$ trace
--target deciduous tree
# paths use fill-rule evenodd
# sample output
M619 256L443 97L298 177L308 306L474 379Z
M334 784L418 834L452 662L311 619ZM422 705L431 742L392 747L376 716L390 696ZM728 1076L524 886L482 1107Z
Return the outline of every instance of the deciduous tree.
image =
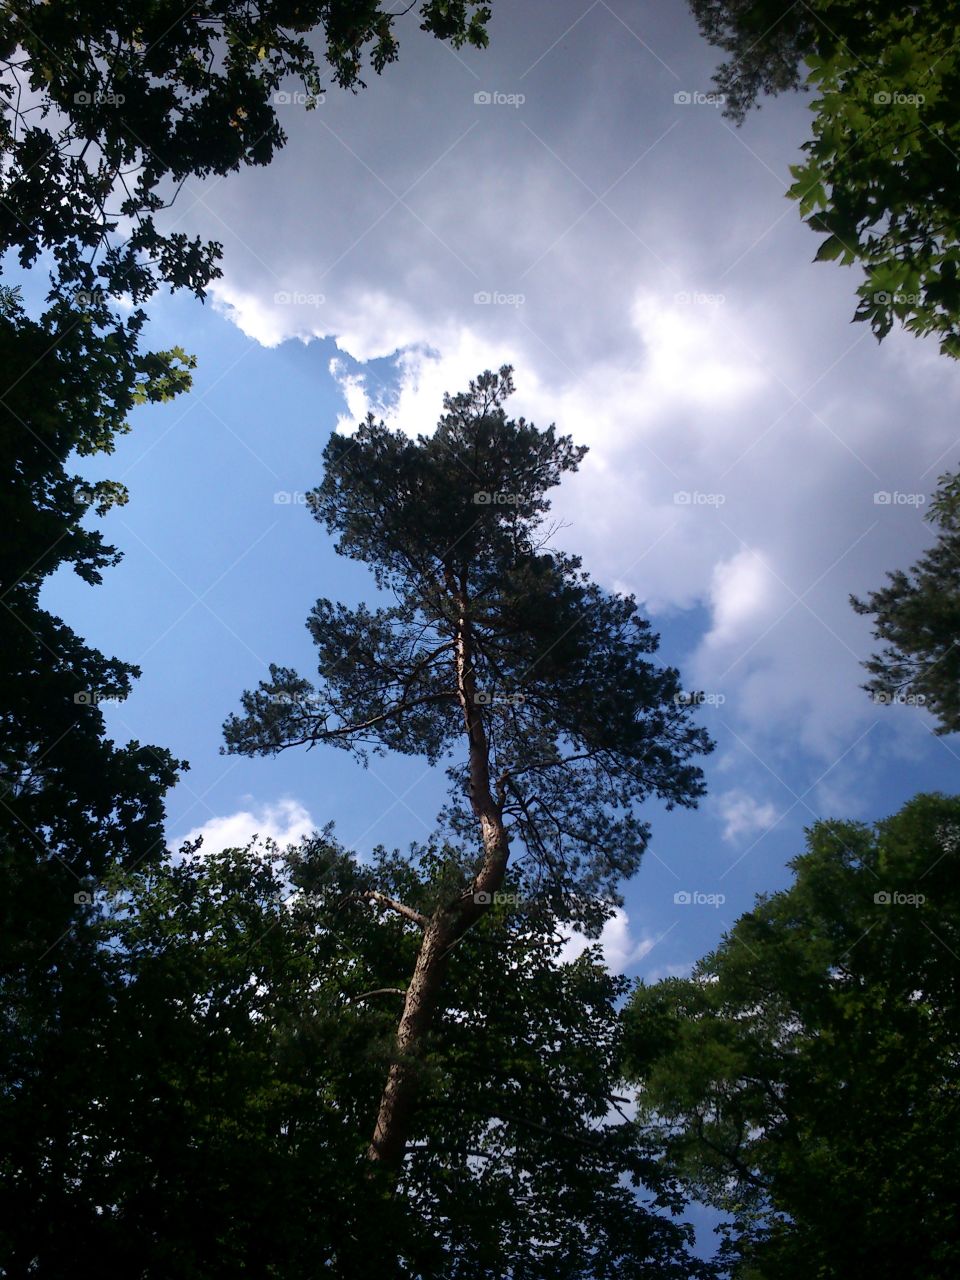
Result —
M873 828L856 822L820 821L809 832L806 852L791 863L796 878L789 890L762 897L689 977L637 988L625 1013L628 1074L639 1083L640 1124L647 1136L658 1135L666 1169L680 1178L689 1193L728 1214L731 1239L726 1254L733 1276L747 1280L790 1280L819 1275L854 1280L945 1279L960 1266L960 1235L954 1210L960 1190L955 1154L960 1125L960 1020L957 997L960 948L960 799L925 794Z
M960 730L960 476L947 474L941 477L926 518L939 530L936 542L909 571L897 570L888 574L888 584L861 600L852 595L851 602L856 611L873 619L874 637L886 646L863 664L872 677L864 687L879 704L891 705L904 702L925 707L938 718L937 734Z
M740 123L762 94L807 87L815 91L813 135L803 146L807 159L792 168L794 182L788 192L811 229L826 236L815 257L862 267L855 320L868 322L879 340L899 321L910 333L937 335L943 353L960 357L960 183L960 54L960 17L954 7L927 0L905 6L886 0L865 6L860 0L818 0L795 5L778 0L689 0L703 34L731 56L715 77L728 114Z
M79 1239L104 1273L154 1280L223 1279L241 1274L304 1280L324 1273L355 1280L375 1275L441 1280L524 1275L533 1280L689 1280L706 1272L687 1252L689 1231L640 1200L680 1207L616 1108L620 1029L615 1006L626 984L606 973L595 951L561 964L562 937L554 927L537 928L506 903L495 904L462 940L424 1060L421 1100L398 1193L386 1198L364 1155L384 1073L392 1055L397 1005L421 941L417 924L385 905L389 897L429 914L443 889L451 851L440 845L418 849L415 861L382 851L359 864L325 831L282 856L268 845L217 852L194 849L145 873L117 873L102 884L93 924L99 948L88 962L100 975L62 1027L57 1059L0 1097L5 1140L0 1165L0 1269L8 1274L65 1274L75 1267Z
M137 304L162 282L202 293L218 269L219 245L158 227L156 217L187 179L224 175L245 165L266 165L286 140L276 109L282 84L291 83L313 107L327 84L359 89L366 61L378 74L399 55L398 27L416 6L422 30L456 45L485 46L489 7L466 0L426 0L399 13L374 0L209 0L185 7L176 0L146 0L133 6L109 0L48 5L35 0L10 0L0 16L0 89L7 109L0 122L0 148L6 156L0 186L0 251L17 250L23 267L32 264L43 249L52 250L60 285L89 290L88 260L99 256L100 286L110 294L129 294Z

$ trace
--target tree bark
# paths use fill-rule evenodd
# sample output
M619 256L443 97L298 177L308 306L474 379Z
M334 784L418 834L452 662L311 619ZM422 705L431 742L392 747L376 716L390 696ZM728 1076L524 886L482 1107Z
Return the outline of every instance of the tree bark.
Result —
M433 919L426 928L405 998L403 1011L396 1035L394 1054L381 1100L374 1132L367 1157L387 1167L398 1167L403 1158L416 1099L419 1064L417 1060L425 1037L431 1026L452 940L447 937L441 920Z
M480 828L483 850L482 865L469 889L456 900L439 906L426 922L414 970L408 986L395 1041L395 1050L380 1103L374 1134L367 1152L369 1161L396 1171L404 1158L417 1099L421 1056L434 1019L451 948L484 914L504 880L509 853L509 843L500 808L491 791L488 741L476 700L477 691L471 640L469 605L465 587L456 583L451 570L446 570L445 585L458 606L455 651L457 689L467 735L471 804Z

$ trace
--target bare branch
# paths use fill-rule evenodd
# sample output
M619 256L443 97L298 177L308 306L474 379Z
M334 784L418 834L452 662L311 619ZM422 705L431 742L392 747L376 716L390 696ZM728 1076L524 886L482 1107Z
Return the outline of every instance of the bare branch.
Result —
M369 991L361 994L348 1001L349 1004L355 1004L374 996L385 994L392 994L406 997L406 990L402 988L386 987Z
M529 1118L511 1114L501 1110L493 1117L503 1122L509 1124L519 1125L574 1144L597 1153L602 1150L602 1143L570 1132L540 1123Z
M427 917L414 909L376 890L368 890L356 895L360 898L365 898L393 910L405 918L417 924L422 928L426 927L428 921Z

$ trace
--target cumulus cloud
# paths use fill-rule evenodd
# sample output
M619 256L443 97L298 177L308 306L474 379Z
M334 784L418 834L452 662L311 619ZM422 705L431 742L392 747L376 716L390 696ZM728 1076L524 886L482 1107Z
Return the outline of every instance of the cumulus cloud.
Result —
M674 102L674 93L707 82L715 60L687 16L650 11L640 40L606 3L588 12L565 0L534 19L517 8L496 14L488 52L454 57L436 42L408 40L399 64L358 97L333 93L310 115L291 107L283 121L291 141L265 178L256 170L198 188L184 223L209 233L212 218L226 246L225 276L212 290L218 307L264 345L331 336L343 355L332 367L347 406L338 424L345 431L371 410L413 434L433 428L444 392L460 390L480 369L514 363L519 389L513 409L543 426L551 421L591 448L579 475L566 480L553 506L568 527L558 536L607 587L633 591L655 617L698 608L705 624L681 663L685 684L725 695L715 727L747 742L761 773L803 753L832 788L875 743L876 712L858 688L870 644L868 624L848 606L930 539L917 506L876 503L878 491L925 492L960 453L955 426L960 390L945 362L915 340L895 334L879 349L864 326L851 326L854 276L811 261L817 242L782 195L810 114L797 98L774 102L737 132L712 108ZM474 92L493 84L526 98L520 107L475 104ZM901 717L897 727L919 741L926 727ZM387 386L368 362L395 360ZM579 17L575 40L562 34Z
M171 849L179 849L183 843L203 837L203 850L213 852L228 848L246 846L255 836L275 841L280 848L295 843L316 829L317 825L304 805L292 798L286 797L276 802L257 805L226 815L214 817L170 842Z
M621 974L635 968L653 948L659 940L648 937L637 938L631 929L629 914L620 907L605 924L598 940L607 969L616 974ZM591 943L588 939L578 932L572 931L560 954L559 959L561 963L573 963Z

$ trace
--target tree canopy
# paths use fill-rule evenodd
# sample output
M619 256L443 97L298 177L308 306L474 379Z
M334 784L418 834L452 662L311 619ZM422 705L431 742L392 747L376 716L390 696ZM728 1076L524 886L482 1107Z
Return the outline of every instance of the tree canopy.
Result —
M927 0L905 6L885 1L865 7L859 0L814 0L809 4L790 5L777 0L689 0L703 34L731 55L716 76L717 87L726 97L725 111L739 123L761 95L806 87L815 92L813 135L803 146L807 159L792 168L794 181L788 192L811 229L826 236L815 257L860 265L863 274L855 320L868 322L879 340L899 321L910 333L937 335L943 353L960 357L960 182L960 54L960 16L954 7Z
M137 320L106 338L96 333L96 318L80 315L65 300L54 304L40 322L29 318L12 290L0 316L0 362L8 379L0 401L0 466L5 533L0 554L0 856L6 888L1 909L3 966L0 982L5 999L19 998L24 983L49 984L52 1003L62 998L65 954L82 932L87 904L81 899L113 864L134 865L164 855L164 796L182 766L164 748L132 742L119 746L106 737L102 701L127 697L138 668L93 649L40 603L41 586L58 569L69 568L93 585L118 558L117 551L83 523L85 515L126 499L121 485L83 480L75 471L78 457L111 450L135 403L164 401L189 385L191 360L181 352L136 355Z
M900 703L924 706L938 719L937 734L960 730L960 475L941 476L926 518L939 530L935 544L907 571L897 570L888 574L889 583L862 600L853 595L850 600L856 612L873 618L874 637L886 646L863 664L872 677L864 687L877 703L889 705Z
M960 1097L957 983L960 948L960 799L923 794L874 827L855 822L819 821L808 833L807 851L792 862L795 883L783 892L762 896L689 977L637 988L626 1011L626 1071L639 1085L640 1126L658 1137L666 1167L694 1195L728 1214L730 1242L726 1255L733 1277L768 1280L802 1277L948 1277L960 1263L960 1237L953 1208L960 1192L955 1159Z
M437 428L412 439L370 415L352 435L332 434L308 508L342 554L373 571L371 601L352 607L321 597L308 617L317 675L276 664L224 725L226 751L252 757L326 744L355 754L398 752L447 769L449 798L427 843L358 859L326 829L292 848L166 849L163 799L185 765L162 747L109 740L101 704L128 696L138 668L93 649L40 603L43 585L64 568L95 586L120 555L87 521L127 501L122 483L81 477L81 459L112 452L136 408L189 391L195 359L182 349L146 351L148 302L162 287L203 296L220 273L220 245L181 233L166 215L184 184L267 164L286 143L282 110L292 88L310 111L330 86L353 92L396 60L406 25L458 47L486 45L491 6L474 0L423 0L393 12L379 0L210 0L206 3L12 0L0 14L0 260L50 279L43 305L29 312L16 285L0 284L0 738L0 1126L0 1275L67 1275L83 1249L103 1274L167 1280L393 1275L411 1280L709 1280L901 1279L907 1230L911 1277L944 1280L958 1273L958 1011L960 800L922 794L882 823L817 822L786 891L762 896L688 978L630 987L605 969L598 946L567 963L563 949L575 927L596 940L648 848L652 803L694 808L705 791L700 761L713 747L634 597L604 591L556 541L549 494L585 457L571 437L506 414L513 370L486 371L444 402ZM844 1L689 0L703 33L729 56L716 79L738 124L766 93L812 89L813 131L788 193L822 242L816 258L861 266L856 316L883 339L897 321L960 358L960 16L952 6ZM943 476L929 513L939 538L918 563L852 607L871 618L884 651L865 662L875 700L926 704L944 733L960 729L960 476ZM691 1256L692 1231L675 1220L691 1197L723 1212L725 1242L714 1265ZM627 1118L624 1077L636 1086L637 1121Z
M365 865L348 856L327 830L282 855L270 845L211 852L192 847L152 871L114 874L93 916L99 946L87 959L89 984L60 1029L55 1092L51 1064L22 1063L14 1086L0 1092L5 1131L0 1249L7 1274L57 1274L74 1266L79 1238L105 1273L180 1280L252 1274L294 1280L329 1273L360 1280L374 1274L425 1279L507 1276L684 1279L707 1274L687 1249L690 1231L648 1207L678 1203L616 1108L620 1029L615 1007L626 983L607 974L593 951L571 964L559 963L561 937L554 927L537 930L499 905L459 947L425 1061L421 1098L401 1184L392 1198L370 1176L365 1151L393 1041L399 986L413 963L420 936L410 921L368 897L373 886L428 911L442 886L442 850L420 849L418 864L380 849Z

